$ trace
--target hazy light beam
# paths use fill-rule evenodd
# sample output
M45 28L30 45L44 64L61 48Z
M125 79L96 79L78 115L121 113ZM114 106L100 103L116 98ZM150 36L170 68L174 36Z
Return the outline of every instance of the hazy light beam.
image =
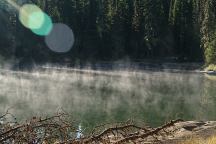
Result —
M6 0L9 4L13 6L15 9L19 11L21 7L15 2L12 0Z

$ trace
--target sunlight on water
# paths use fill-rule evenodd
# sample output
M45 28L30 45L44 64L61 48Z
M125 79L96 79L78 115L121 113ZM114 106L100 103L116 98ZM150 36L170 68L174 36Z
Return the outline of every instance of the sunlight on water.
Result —
M91 70L77 71L79 70L52 69L44 71L36 71L32 73L10 72L0 72L0 112L4 112L7 108L12 107L12 112L18 117L22 119L34 115L42 115L53 114L60 108L62 108L73 116L73 118L87 125L94 125L100 123L115 121L123 121L131 118L148 122L152 125L159 125L167 120L181 118L188 120L194 119L199 120L216 120L216 115L215 111L216 105L216 82L208 80L204 75L186 73L148 72L110 71L101 71L99 72Z

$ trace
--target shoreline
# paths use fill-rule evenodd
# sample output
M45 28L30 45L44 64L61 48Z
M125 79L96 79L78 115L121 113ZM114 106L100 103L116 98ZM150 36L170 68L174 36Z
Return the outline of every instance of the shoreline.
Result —
M186 121L179 119L168 122L163 125L154 128L147 125L137 125L131 120L126 122L114 123L105 124L94 127L90 132L83 134L83 130L80 124L78 127L74 122L68 119L69 115L65 113L59 113L53 116L44 118L40 117L32 117L32 119L26 121L21 123L17 122L1 121L0 126L0 142L3 143L44 143L67 144L75 144L80 143L91 144L98 143L103 144L107 143L114 144L135 143L144 144L186 144L185 141L195 139L193 140L200 139L205 140L211 137L216 136L216 121ZM6 118L10 115L9 111L0 116L1 119Z

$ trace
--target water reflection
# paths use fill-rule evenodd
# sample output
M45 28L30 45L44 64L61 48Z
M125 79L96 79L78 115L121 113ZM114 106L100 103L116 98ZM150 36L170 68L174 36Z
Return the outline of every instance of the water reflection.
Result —
M20 119L28 118L34 115L43 115L52 114L57 111L60 107L72 114L74 118L83 124L92 126L99 123L103 123L107 121L122 121L131 118L144 121L154 126L162 124L164 121L172 119L181 118L188 120L194 119L199 120L216 120L216 113L214 113L216 106L216 81L199 74L183 73L153 72L133 73L125 72L111 72L105 75L101 74L83 73L48 70L50 71L36 72L30 74L22 73L8 73L2 72L0 75L0 112L4 112L9 107L13 107L12 112Z

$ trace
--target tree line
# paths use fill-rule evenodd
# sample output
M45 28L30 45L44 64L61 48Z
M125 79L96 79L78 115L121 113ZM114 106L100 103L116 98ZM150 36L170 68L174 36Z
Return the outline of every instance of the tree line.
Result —
M53 22L61 22L66 24L72 28L75 36L75 43L70 52L61 54L53 52L47 48L42 37L37 36L21 25L18 19L18 13L0 9L0 25L2 29L0 32L0 54L7 58L14 57L18 59L32 59L37 62L69 61L72 62L79 60L84 61L113 61L128 58L135 61L140 60L151 59L170 58L180 62L187 61L197 62L204 61L208 64L216 63L216 0L32 0L31 2L37 5L52 17Z

